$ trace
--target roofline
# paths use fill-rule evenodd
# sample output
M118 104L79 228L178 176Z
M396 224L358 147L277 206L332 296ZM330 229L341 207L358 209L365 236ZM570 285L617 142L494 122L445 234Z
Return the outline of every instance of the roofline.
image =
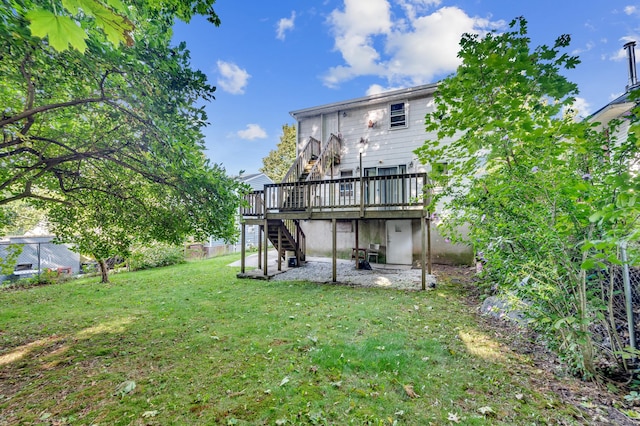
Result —
M353 99L314 107L291 111L289 114L295 119L306 116L330 113L378 103L381 101L391 101L396 99L413 98L422 95L433 94L436 90L439 83L430 83L430 84L390 91Z
M628 101L629 92L625 92L612 101L605 105L595 112L591 114L586 118L592 122L592 119L606 111L616 107L616 106L623 105L633 102Z
M261 172L258 172L260 173L256 173L247 175L241 175L237 177L238 180L242 180L245 183L260 177L263 176L273 182L265 173Z

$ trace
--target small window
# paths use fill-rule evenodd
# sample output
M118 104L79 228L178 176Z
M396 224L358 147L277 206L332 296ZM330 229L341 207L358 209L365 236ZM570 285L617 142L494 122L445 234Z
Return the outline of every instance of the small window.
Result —
M352 181L347 183L340 183L339 190L340 188L340 197L353 197L353 185ZM353 177L353 171L351 170L345 170L340 172L340 177L343 178Z
M367 177L372 176L376 176L377 174L377 168L375 167L371 167L373 168L365 168L364 171L364 176Z
M405 103L404 102L400 103L390 104L390 129L399 128L403 128L407 126L406 113Z

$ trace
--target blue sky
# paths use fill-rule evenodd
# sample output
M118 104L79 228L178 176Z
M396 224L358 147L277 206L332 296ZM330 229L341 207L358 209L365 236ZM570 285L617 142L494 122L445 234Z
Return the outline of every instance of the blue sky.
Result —
M217 28L198 17L187 24L180 22L174 28L174 42L186 41L192 57L192 66L206 73L211 84L217 87L216 100L206 105L210 124L205 130L207 154L211 160L224 166L230 175L257 172L268 152L276 147L284 124L294 124L290 111L359 97L388 90L436 82L454 72L459 63L456 55L461 34L465 32L481 33L492 30L504 30L514 17L525 16L533 46L552 44L559 35L571 34L570 52L580 57L582 64L565 74L581 88L577 106L582 116L594 112L625 91L628 75L624 43L633 40L638 42L637 57L640 57L640 0L567 0L563 1L535 0L332 0L316 1L294 0L262 1L218 0L215 9L223 23Z

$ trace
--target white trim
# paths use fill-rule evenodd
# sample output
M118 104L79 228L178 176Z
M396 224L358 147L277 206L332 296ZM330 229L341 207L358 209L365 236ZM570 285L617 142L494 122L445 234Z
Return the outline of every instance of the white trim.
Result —
M364 97L314 107L291 111L290 115L298 121L303 118L337 111L344 112L348 112L356 108L373 105L378 105L383 103L396 102L403 100L407 103L407 99L422 98L432 95L437 89L438 83L429 84L405 89L401 89Z
M408 116L409 114L408 109L408 105L409 105L407 100L401 100L403 101L390 102L388 103L389 123L389 130L405 129L408 128L408 120L409 122ZM394 114L391 108L396 105L400 105L401 103L403 107L401 114L397 113L394 115L398 117L403 116L404 120L397 123L404 123L400 124L393 125L392 118L393 120Z

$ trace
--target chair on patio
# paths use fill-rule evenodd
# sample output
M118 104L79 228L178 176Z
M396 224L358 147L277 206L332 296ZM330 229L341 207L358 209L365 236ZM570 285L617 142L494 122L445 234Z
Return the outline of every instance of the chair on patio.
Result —
M372 258L376 258L374 263L378 263L378 257L380 246L379 244L369 244L369 248L367 252L367 261L371 263Z

